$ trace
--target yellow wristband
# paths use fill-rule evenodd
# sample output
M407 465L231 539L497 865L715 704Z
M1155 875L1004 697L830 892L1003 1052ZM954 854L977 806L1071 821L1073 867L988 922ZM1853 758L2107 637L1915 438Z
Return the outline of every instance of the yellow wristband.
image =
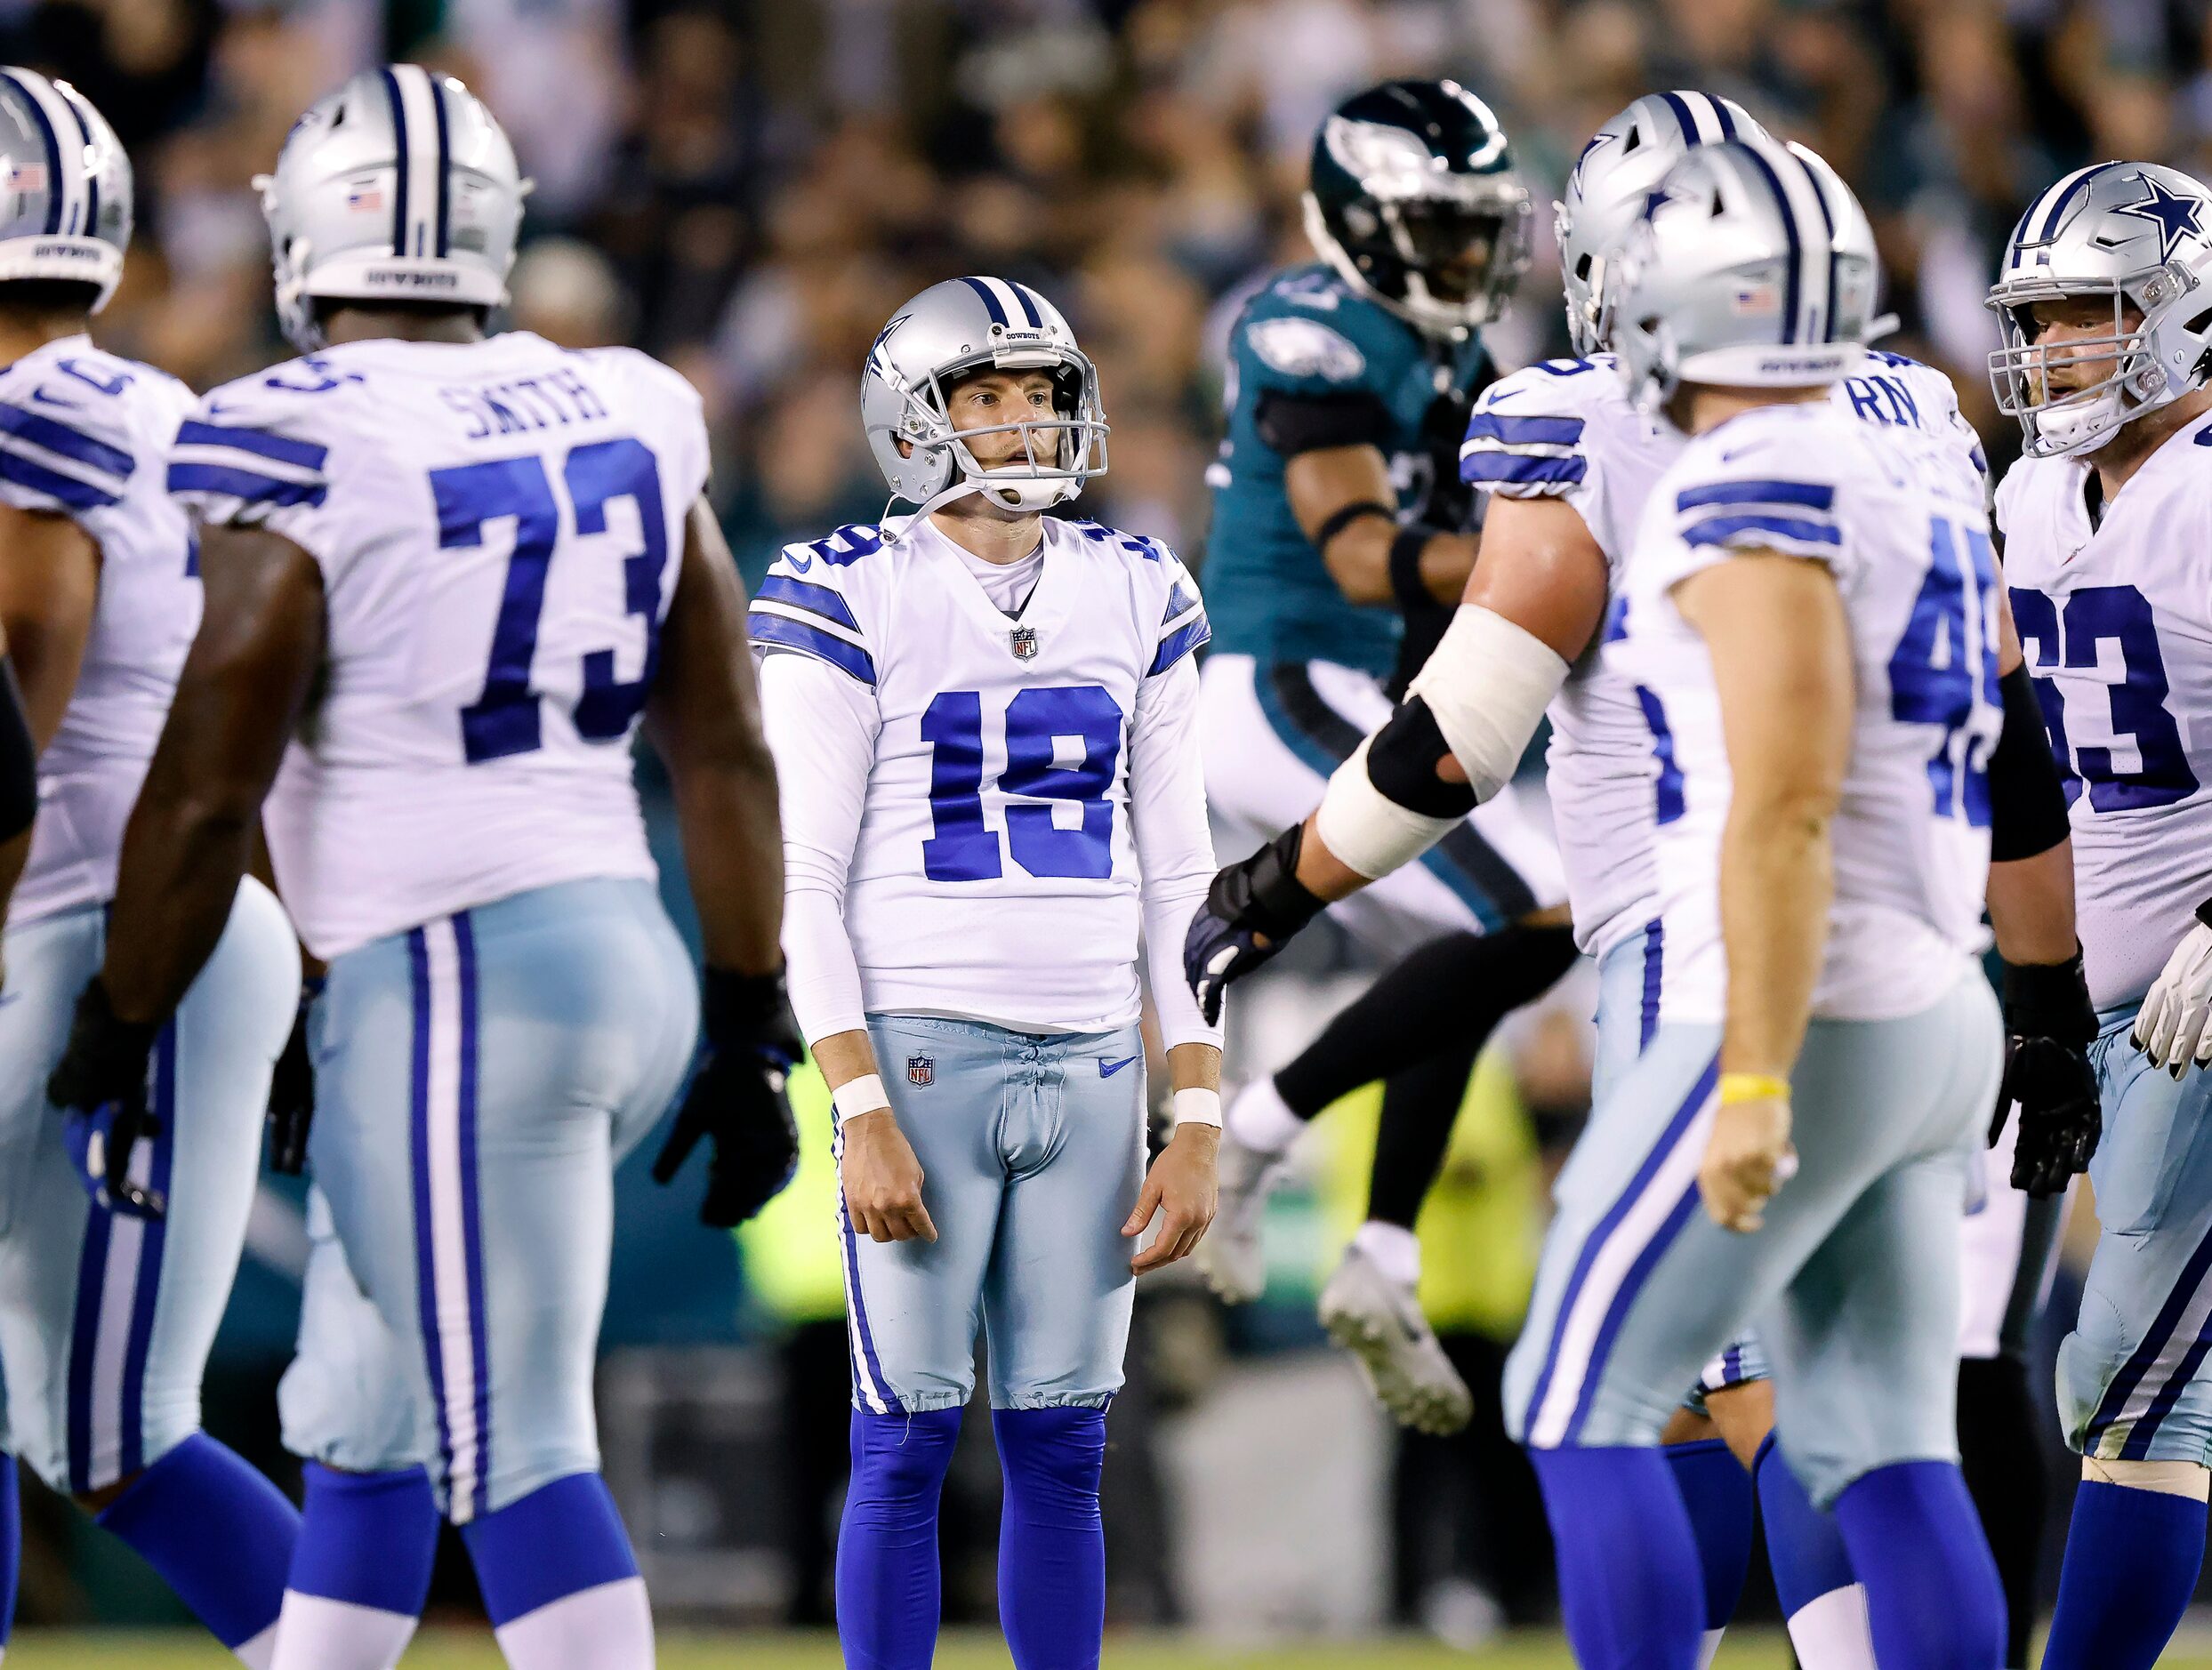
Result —
M1749 1101L1772 1098L1788 1101L1790 1092L1790 1081L1785 1078L1772 1074L1748 1072L1722 1072L1718 1080L1719 1100L1722 1105Z

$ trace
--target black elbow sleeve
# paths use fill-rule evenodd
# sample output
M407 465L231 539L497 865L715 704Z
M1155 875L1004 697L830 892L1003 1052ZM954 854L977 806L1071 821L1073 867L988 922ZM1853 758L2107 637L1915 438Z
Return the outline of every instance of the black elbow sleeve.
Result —
M1399 707L1370 743L1367 762L1369 781L1387 798L1420 816L1460 818L1473 810L1476 801L1471 783L1448 782L1438 775L1439 762L1451 756L1451 749L1425 699L1417 695Z
M2031 675L2023 664L2000 680L2004 715L2002 732L1989 761L1991 824L1991 858L1996 863L2031 858L2050 849L2070 835L2068 804Z
M36 752L22 700L11 666L5 657L0 655L0 842L11 840L32 824L37 809Z

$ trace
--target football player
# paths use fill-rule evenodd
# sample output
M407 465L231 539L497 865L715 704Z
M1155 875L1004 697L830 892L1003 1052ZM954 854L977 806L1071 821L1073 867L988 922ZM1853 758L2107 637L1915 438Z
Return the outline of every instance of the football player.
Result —
M108 122L74 88L12 68L0 71L0 145L12 184L0 246L0 614L37 751L41 806L6 922L7 990L0 1007L0 1139L8 1152L0 1219L0 1373L5 1379L10 1445L46 1481L136 1548L242 1663L267 1666L298 1518L271 1484L200 1428L200 1382L237 1268L255 1185L262 1107L299 991L299 955L282 910L261 883L238 878L209 902L205 962L134 1037L141 1107L118 1123L67 1093L48 1103L47 1079L65 1050L75 1000L103 955L121 839L201 611L193 530L164 490L165 452L194 397L169 375L95 349L85 333L120 281L132 226L133 171ZM0 741L0 759L20 759L20 739ZM7 1470L0 1491L12 1516L15 1480Z
M697 397L676 373L627 349L569 354L527 333L484 336L512 259L525 189L504 132L460 83L402 64L361 73L302 116L263 187L282 323L304 357L215 390L175 433L166 486L197 519L208 606L125 835L106 959L83 995L59 1078L75 1104L134 1109L158 1031L207 959L263 821L278 882L308 948L329 970L311 1024L318 1106L310 1153L349 1267L398 1347L400 1385L361 1386L333 1432L287 1435L318 1461L274 1661L286 1670L390 1666L404 1645L437 1523L421 1510L432 1488L467 1544L503 1655L519 1670L652 1665L653 1623L628 1539L599 1473L591 1380L607 1279L615 1160L657 1120L683 1081L703 1011L710 1052L679 1116L678 1136L717 1140L708 1215L729 1222L781 1187L796 1156L781 1078L796 1048L781 988L780 864L773 767L759 729L736 574L703 496L708 448ZM669 767L707 959L704 994L658 900L631 774L630 743L642 721Z
M751 607L768 727L784 786L786 931L794 1008L833 1096L853 1376L852 1469L837 1555L837 1619L849 1662L879 1670L927 1670L939 1625L937 1504L973 1378L977 1326L989 1335L991 1418L1004 1477L998 1610L1016 1666L1044 1670L1098 1661L1106 1595L1098 1492L1108 1404L1121 1383L1136 1279L1190 1252L1213 1214L1220 1038L1172 972L1177 943L1213 870L1197 738L1195 660L1209 619L1188 571L1156 540L1047 515L1105 469L1106 430L1095 371L1055 306L1026 285L980 276L933 285L901 307L875 341L862 374L862 419L877 465L916 514L784 548ZM1161 951L1153 982L1178 1124L1167 1147L1146 1170L1146 1068L1137 971L1139 933Z
M2101 1027L2094 1052L2108 1134L2092 1172L2101 1231L2077 1323L2059 1355L2059 1409L2083 1466L2045 1664L2053 1670L2142 1670L2157 1661L2192 1594L2203 1555L2212 1437L2212 1376L2205 1318L2212 1298L2212 1080L2203 1072L2212 1044L2212 626L2207 446L2212 445L2211 194L2193 178L2159 165L2115 162L2074 172L2040 195L2015 226L1991 297L2005 338L1991 364L2001 405L2021 421L2026 449L1997 493L2012 600L2070 801L2087 977Z
M1470 422L1461 471L1492 497L1466 606L1496 646L1467 638L1466 662L1440 662L1435 677L1460 676L1484 712L1503 716L1485 769L1508 772L1533 733L1541 698L1550 695L1550 783L1581 943L1602 965L1597 1093L1602 1095L1651 1038L1667 952L1654 903L1653 754L1640 696L1596 652L1651 485L1685 445L1681 433L1635 409L1597 333L1608 275L1659 178L1692 146L1760 130L1741 108L1697 92L1649 94L1605 124L1584 149L1557 211L1572 339L1588 358L1537 365L1492 385ZM2026 1187L2061 1190L2096 1126L2082 1054L2091 1027L2071 932L2070 854L2057 783L2017 648L2007 635L2002 649L2007 727L1991 765L1996 811L1992 910L2006 951L2007 1031L2023 1041L2010 1088L2023 1101L2023 1146L1995 1152ZM1749 1546L1750 1487L1727 1453L1757 1469L1778 1588L1799 1655L1811 1666L1865 1664L1865 1618L1835 1534L1766 1442L1772 1417L1763 1354L1747 1339L1716 1356L1693 1400L1717 1421L1727 1444L1687 1417L1674 1423L1668 1449L1706 1562L1710 1651L1734 1604ZM1418 693L1331 785L1323 812L1223 878L1192 931L1192 976L1208 989L1257 965L1328 900L1397 866L1448 823L1437 772L1464 781ZM1896 356L1877 355L1830 392L1836 406L1875 425L1908 425L1953 443L1978 475L1981 454L1942 374ZM2032 1544L2028 1557L2007 1567L2022 1655L2033 1602ZM1975 1224L2009 1221L2016 1256L2023 1217L1996 1202ZM1807 151L1826 192L1840 200L1841 183ZM2010 1264L1991 1288L2010 1297ZM2025 1415L1994 1423L2000 1433L2025 1425ZM1986 1376L2024 1392L2023 1377Z
M1323 259L1275 276L1245 306L1231 331L1227 434L1210 476L1215 502L1206 570L1218 634L1203 674L1201 711L1210 802L1221 828L1247 847L1267 839L1312 806L1324 779L1389 712L1391 695L1422 662L1462 590L1476 548L1455 462L1470 402L1493 373L1478 330L1502 311L1527 261L1529 203L1504 132L1482 101L1452 82L1395 81L1354 96L1326 119L1314 142L1307 232ZM1398 1418L1435 1432L1463 1425L1472 1403L1418 1305L1414 1215L1440 1161L1477 1051L1496 1020L1550 986L1574 960L1556 850L1535 810L1509 788L1452 831L1424 860L1343 907L1344 925L1393 967L1285 1068L1247 1087L1230 1115L1235 1145L1222 1176L1234 1211L1199 1261L1216 1289L1235 1301L1260 1290L1258 1201L1301 1123L1361 1083L1387 1085L1368 1220L1321 1297L1321 1318Z

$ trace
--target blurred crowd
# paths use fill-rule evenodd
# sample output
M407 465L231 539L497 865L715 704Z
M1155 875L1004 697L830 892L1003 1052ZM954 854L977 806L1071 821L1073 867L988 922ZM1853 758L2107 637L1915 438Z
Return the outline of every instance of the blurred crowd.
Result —
M936 278L985 269L1033 283L1059 301L1100 367L1114 435L1113 471L1085 500L1090 512L1202 552L1207 509L1203 474L1218 424L1217 342L1245 287L1272 265L1306 258L1297 201L1314 127L1344 93L1391 74L1451 75L1493 102L1543 203L1594 125L1642 91L1688 84L1730 95L1830 157L1859 189L1878 224L1905 349L1944 363L2001 457L1981 363L1993 338L1980 298L2003 237L2032 191L2078 163L2116 155L2212 165L2212 0L0 0L0 53L73 80L109 114L139 165L141 232L104 337L203 386L278 357L253 176L269 167L296 112L360 63L406 56L463 76L504 120L537 187L514 292L517 321L570 344L631 341L677 364L704 390L720 451L716 489L740 559L756 574L782 539L881 513L883 492L858 441L856 373L877 328L903 297ZM1540 214L1540 256L1495 345L1510 365L1562 346L1548 215Z

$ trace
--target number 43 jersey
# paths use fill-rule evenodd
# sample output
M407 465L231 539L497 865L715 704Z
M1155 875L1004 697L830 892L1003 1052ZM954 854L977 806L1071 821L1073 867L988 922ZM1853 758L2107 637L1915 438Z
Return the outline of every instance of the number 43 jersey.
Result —
M2212 420L2198 420L2168 437L2091 525L2087 459L2020 460L2000 483L1996 502L2013 612L2070 802L2079 927L2090 992L2100 1009L2133 1003L2145 994L2212 886Z
M1084 522L1046 518L1034 588L1012 616L994 604L958 547L929 520L845 528L818 543L786 547L753 599L748 626L763 657L763 705L779 768L787 875L785 945L795 1009L810 1040L860 1026L868 1013L945 1014L1030 1031L1106 1031L1137 1019L1139 924L1152 950L1153 991L1168 1044L1219 1040L1200 1020L1178 971L1183 934L1214 872L1195 733L1195 651L1210 633L1198 591L1182 564L1156 542Z
M680 566L686 518L706 480L707 444L697 396L677 373L628 349L569 352L524 332L470 344L379 341L347 344L216 389L183 424L169 454L168 487L205 525L268 528L304 548L321 570L326 630L321 680L264 815L279 887L310 951L326 959L438 917L566 880L654 877L631 775L630 746L654 671L657 640Z

